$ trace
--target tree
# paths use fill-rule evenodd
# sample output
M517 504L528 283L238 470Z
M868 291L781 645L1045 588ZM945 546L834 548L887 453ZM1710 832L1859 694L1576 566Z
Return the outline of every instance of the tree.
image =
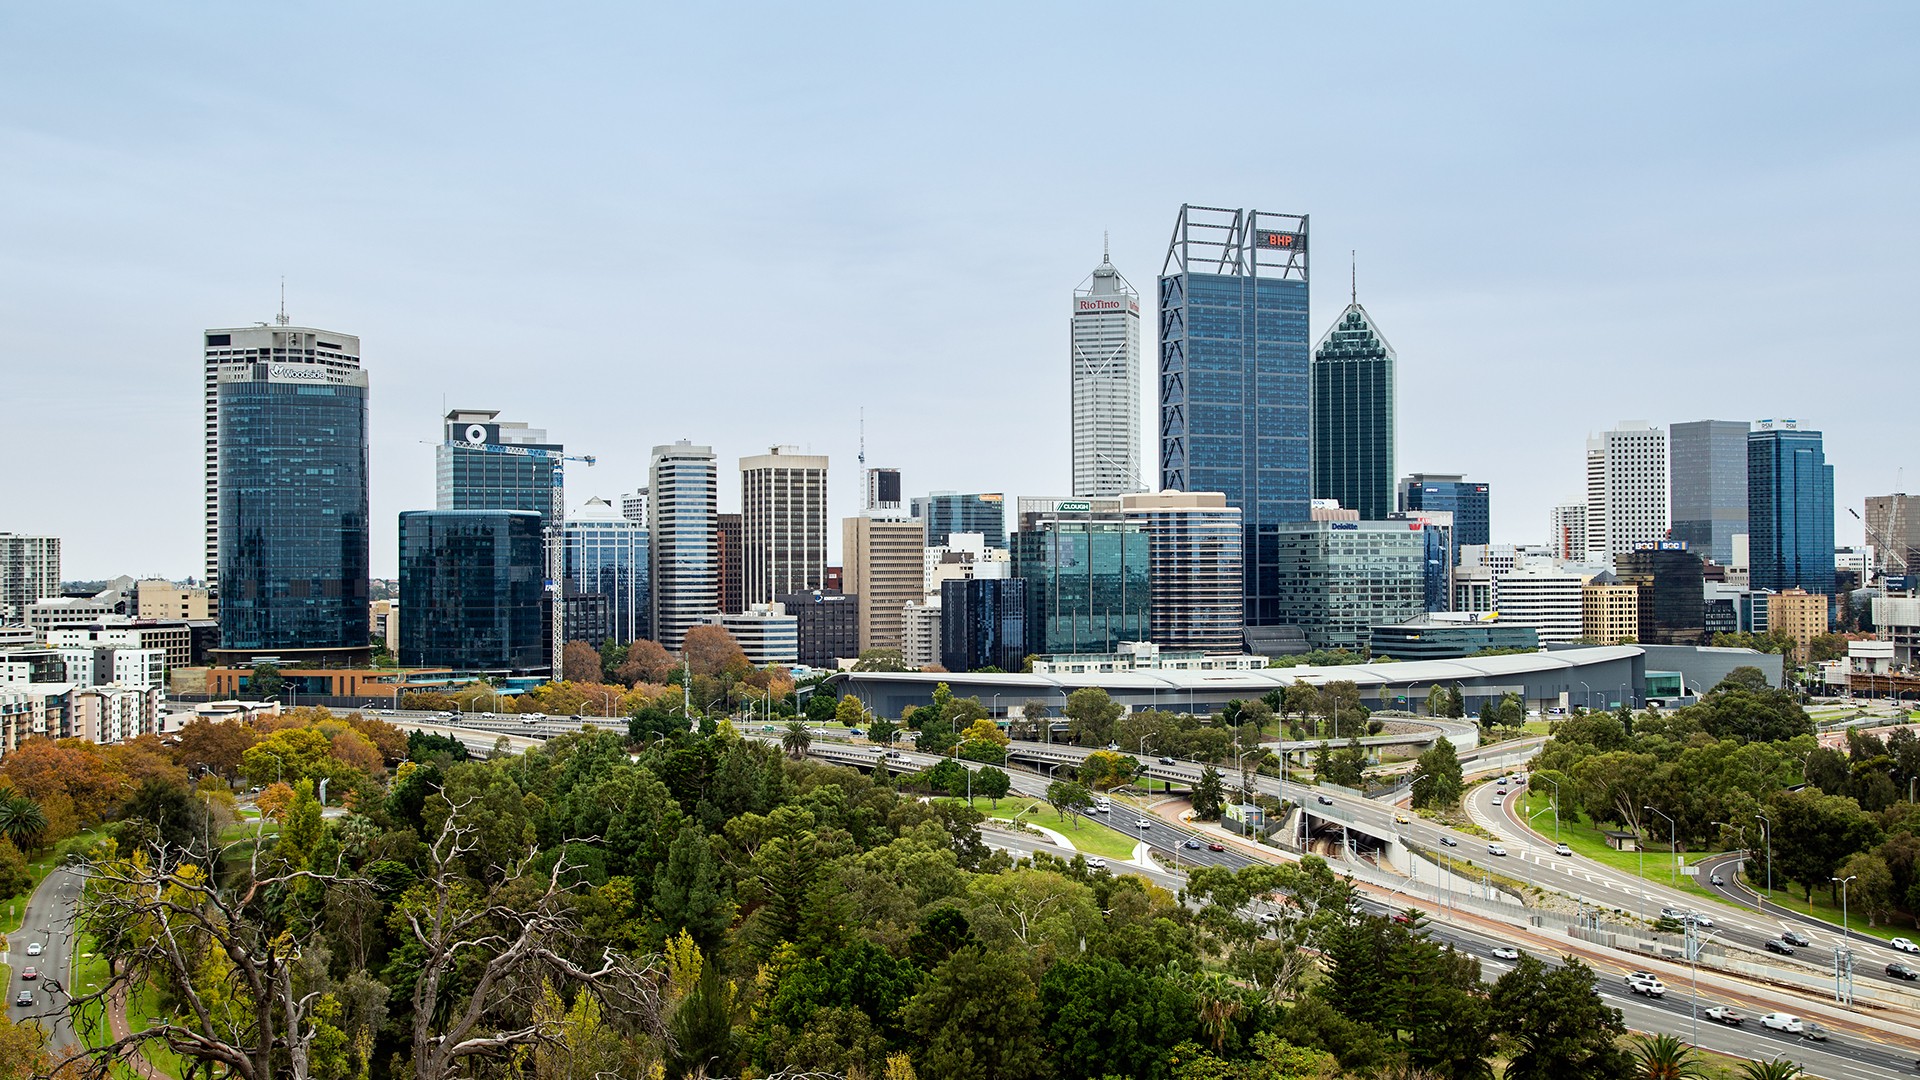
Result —
M1551 1080L1574 1075L1586 1080L1624 1080L1632 1075L1632 1060L1615 1044L1625 1030L1622 1014L1599 997L1593 970L1578 958L1567 958L1562 967L1551 969L1530 953L1523 953L1518 963L1495 983L1488 997L1494 1028L1517 1046L1505 1075L1512 1080Z
M26 894L34 887L34 880L25 858L10 839L0 839L0 899L8 899ZM5 1076L5 1072L0 1072L0 1076Z
M835 707L834 720L849 727L860 726L866 722L869 715L859 698L849 692L841 698Z
M250 674L244 696L254 700L277 700L284 691L284 680L277 666L270 662L263 662L255 665Z
M795 720L787 724L781 740L782 746L789 757L798 760L805 759L811 742L811 736L804 724Z
M1076 779L1094 790L1104 791L1130 783L1138 775L1140 768L1138 761L1132 756L1106 750L1097 750L1087 755L1075 770Z
M1085 687L1069 693L1063 714L1069 721L1069 731L1075 741L1083 745L1104 745L1111 740L1113 724L1124 711L1123 707L1112 701L1106 690L1096 687Z
M1739 689L1758 694L1766 692L1772 688L1763 671L1758 666L1742 665L1731 670L1710 692L1715 692L1725 689Z
M998 800L1006 796L1011 789L1011 780L1007 773L991 764L976 770L973 782L974 793L988 798L996 808Z
M1198 782L1193 789L1191 803L1195 818L1206 821L1218 821L1224 810L1224 789L1220 772L1211 765L1204 766Z
M628 644L624 658L616 670L616 679L630 686L644 683L653 684L665 684L670 675L680 668L679 662L657 642L645 639L638 639Z
M1411 793L1413 805L1417 807L1437 806L1448 808L1458 805L1463 789L1463 779L1461 763L1451 740L1443 735L1436 738L1433 745L1418 757L1413 773Z
M685 822L669 848L667 860L655 872L649 904L668 935L684 932L706 949L716 946L733 920L735 908L730 896L730 887L701 827L696 822Z
M242 755L242 773L251 783L262 786L275 782L293 783L301 779L325 779L345 774L345 770L332 753L332 744L320 731L310 728L276 730L252 746Z
M46 833L48 821L40 805L32 799L16 792L0 790L0 837L18 849L33 850Z
M567 641L563 650L562 679L579 683L598 683L603 675L600 652L584 641Z
M46 1075L51 1063L47 1048L47 1032L38 1022L31 1020L18 1022L0 1016L0 1076L12 1080L25 1080L29 1077Z
M1060 1075L1081 1077L1157 1075L1174 1045L1196 1033L1194 996L1169 979L1135 971L1110 958L1094 957L1055 963L1040 981L1042 1025L1055 1052Z
M243 753L257 741L258 735L250 724L235 720L215 721L205 717L196 717L183 726L175 737L174 759L192 775L204 768L230 780L238 777Z
M1799 1064L1777 1058L1769 1061L1743 1061L1738 1064L1738 1075L1741 1080L1797 1080L1806 1075Z
M970 722L962 734L959 753L962 757L991 764L1004 763L1007 756L1006 748L1010 740L991 719L981 717Z
M1784 690L1753 691L1742 687L1728 686L1724 683L1697 703L1683 710L1714 738L1733 738L1748 742L1773 742L1813 733L1813 723L1792 693Z
M1055 781L1049 784L1046 794L1046 799L1063 821L1067 812L1081 813L1083 807L1090 805L1091 795L1085 785L1072 781Z
M1632 1041L1635 1064L1633 1074L1634 1080L1699 1080L1709 1075L1694 1050L1672 1035L1661 1034L1652 1036L1635 1036Z
M1033 698L1024 702L1021 708L1023 721L1021 730L1027 739L1043 739L1043 731L1050 726L1049 721L1050 706L1045 699Z
M1834 900L1838 901L1838 887L1832 883L1841 863L1856 852L1863 852L1881 842L1879 825L1851 798L1804 790L1796 792L1775 792L1768 801L1773 859L1782 876L1801 885L1808 900L1815 885L1827 885Z
M900 650L889 648L876 648L863 651L854 663L854 670L864 672L904 672L908 670Z
M1442 685L1436 683L1430 689L1426 699L1426 709L1430 716L1445 716L1450 705L1450 695L1448 690Z
M924 987L902 1008L901 1021L917 1049L916 1071L927 1076L992 1078L996 1080L1037 1080L1050 1074L1040 1033L1042 1017L1038 994L1020 959L1006 952L989 952L971 945L957 951L935 970Z
M700 625L687 630L683 645L683 655L692 674L697 677L711 677L730 676L737 679L751 669L752 665L730 631L718 625Z

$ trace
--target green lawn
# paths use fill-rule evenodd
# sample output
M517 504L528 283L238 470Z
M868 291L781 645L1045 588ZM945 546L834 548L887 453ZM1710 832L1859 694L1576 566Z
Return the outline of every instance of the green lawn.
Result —
M1674 887L1702 898L1720 901L1721 897L1694 883L1694 879L1674 872L1667 847L1649 837L1642 871L1642 859L1640 853L1619 851L1609 846L1600 829L1581 816L1563 815L1560 821L1559 837L1576 855L1602 863L1632 876L1643 876L1645 880ZM1551 806L1551 790L1538 792L1527 790L1524 804L1527 815ZM1533 819L1534 830L1549 839L1555 834L1550 810ZM1689 865L1720 853L1716 852L1681 852Z
M1036 824L1066 835L1079 851L1112 859L1131 859L1136 841L1122 833L1071 814L1063 821L1050 805L1043 801L1024 797L1009 797L1001 800L998 809L983 797L975 796L975 809L991 817L1012 818L1018 813L1018 821ZM1133 808L1116 803L1113 817L1124 816L1129 822L1135 813ZM964 803L965 799L942 796L933 801L953 805Z
M1839 925L1843 919L1839 903L1829 903L1823 890L1815 889L1811 905L1804 900L1799 887L1779 880L1776 875L1775 888L1770 900L1777 905ZM1912 939L1920 935L1911 925L1869 926L1863 913L1856 907L1848 911L1847 924L1852 933L1886 940L1895 937L1905 937ZM1764 859L1756 856L1749 864L1750 868L1759 872L1760 880L1756 883L1751 872L1746 877L1748 885L1764 895Z

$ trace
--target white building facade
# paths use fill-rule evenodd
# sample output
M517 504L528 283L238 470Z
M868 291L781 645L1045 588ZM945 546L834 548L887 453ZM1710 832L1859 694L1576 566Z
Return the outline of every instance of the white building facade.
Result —
M1537 563L1526 563L1495 577L1495 603L1501 623L1534 628L1542 644L1576 642L1583 632L1583 590L1585 578L1582 574Z
M650 476L648 516L651 522L652 626L656 641L676 654L682 648L687 630L719 612L719 568L717 560L717 469L713 449L684 441L653 447Z
M794 447L774 447L766 454L741 458L739 463L742 484L743 558L743 599L748 604L769 604L779 597L824 588L827 557L827 456L798 454Z
M1073 295L1070 338L1071 360L1071 396L1072 492L1075 497L1112 496L1141 490L1141 446L1140 316L1138 295L1103 254L1103 261Z
M772 664L790 666L798 663L799 634L797 616L788 614L783 603L751 604L747 610L736 614L717 614L709 616L704 620L708 624L721 626L729 632L752 664L758 667Z
M910 602L901 609L902 625L902 657L907 668L913 671L938 664L940 658L942 606L936 598L922 602Z
M1639 421L1625 421L1615 428L1588 438L1586 454L1586 507L1587 561L1610 563L1616 555L1632 552L1639 545L1667 540L1670 521L1668 439L1666 431Z
M36 601L60 596L61 542L57 537L0 533L0 623L24 624L26 608Z

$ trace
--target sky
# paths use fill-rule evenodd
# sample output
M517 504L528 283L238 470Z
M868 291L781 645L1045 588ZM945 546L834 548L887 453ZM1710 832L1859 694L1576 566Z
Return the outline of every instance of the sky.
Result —
M1582 491L1584 436L1619 422L1792 417L1825 432L1846 544L1865 496L1919 487L1914 254L1920 242L1920 8L1910 4L1263 4L951 5L12 4L0 13L0 531L62 536L67 579L200 572L200 331L273 319L284 282L292 322L359 335L371 380L373 572L395 574L397 513L433 505L433 448L446 407L497 408L598 459L568 470L570 504L644 485L651 446L687 437L719 454L722 510L738 509L737 459L779 443L830 455L833 515L857 511L860 411L870 464L901 467L906 489L1068 493L1068 302L1111 236L1113 262L1143 295L1144 382L1152 395L1153 290L1182 203L1310 214L1315 339L1345 306L1354 255L1360 299L1399 355L1399 472L1460 472L1491 485L1495 541L1545 542L1551 506ZM1144 403L1148 476L1155 464L1152 397Z

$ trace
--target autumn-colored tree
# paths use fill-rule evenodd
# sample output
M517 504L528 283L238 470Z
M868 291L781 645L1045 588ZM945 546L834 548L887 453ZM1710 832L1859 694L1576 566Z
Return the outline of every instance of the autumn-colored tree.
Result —
M369 773L376 773L383 767L384 761L382 754L367 737L348 727L333 734L330 744L332 756L344 765Z
M312 728L278 731L263 739L243 755L242 770L249 781L257 785L280 781L292 782L301 779L315 779L331 777L342 770L340 762L333 757L332 744L324 734Z
M214 720L204 717L197 717L180 728L173 749L174 759L190 773L196 773L204 768L230 780L238 775L243 753L258 740L259 734L250 724L237 720Z
M355 713L346 717L346 722L357 732L368 740L379 752L385 765L392 766L408 757L408 742L407 733L381 719Z
M256 800L256 805L262 815L268 819L278 821L283 817L294 798L294 791L291 785L281 782L275 782L260 792Z
M650 640L640 639L630 643L625 659L616 672L618 678L629 686L641 683L663 684L667 682L669 674L680 666L678 660L658 643Z
M130 789L136 789L147 780L154 779L171 786L185 786L189 781L188 771L177 763L167 747L154 734L146 734L128 742L103 748L102 754L109 769L126 775Z
M752 670L752 665L730 632L722 626L703 625L694 627L687 632L683 649L688 665L695 676L711 676L731 675L738 679Z
M971 722L961 735L963 741L976 741L991 742L1003 748L1009 744L1010 739L992 719L981 718Z
M582 683L599 681L601 677L601 659L598 650L584 641L574 640L566 643L563 649L561 678L567 681Z
M101 820L130 791L126 775L110 768L99 746L77 739L51 740L34 737L0 759L0 775L18 791L42 805L50 821L48 840L64 838L53 827L58 807L63 804L77 826Z

